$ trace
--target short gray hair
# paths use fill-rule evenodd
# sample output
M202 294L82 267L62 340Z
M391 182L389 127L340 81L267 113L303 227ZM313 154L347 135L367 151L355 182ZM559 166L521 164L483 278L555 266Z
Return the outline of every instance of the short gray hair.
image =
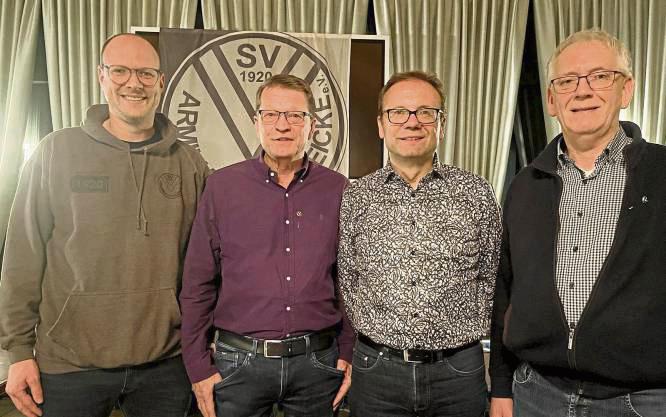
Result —
M549 60L547 66L549 82L554 74L554 62L565 49L573 44L581 42L598 41L605 45L615 52L620 64L620 69L626 77L633 78L631 67L632 62L629 51L624 44L617 38L605 31L597 28L593 28L576 32L572 34L559 44Z

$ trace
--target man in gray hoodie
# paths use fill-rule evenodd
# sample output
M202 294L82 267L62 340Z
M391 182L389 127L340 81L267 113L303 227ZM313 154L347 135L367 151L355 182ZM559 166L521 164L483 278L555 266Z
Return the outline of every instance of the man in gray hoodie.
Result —
M190 387L180 355L180 314L177 298L186 243L208 169L199 152L177 140L175 126L156 111L164 84L158 54L148 41L135 35L123 34L110 38L102 49L102 62L96 70L108 104L91 106L83 126L56 131L44 138L23 169L10 218L0 284L0 346L9 352L10 365L6 391L20 412L27 416L107 417L116 404L129 416L183 417L189 411Z

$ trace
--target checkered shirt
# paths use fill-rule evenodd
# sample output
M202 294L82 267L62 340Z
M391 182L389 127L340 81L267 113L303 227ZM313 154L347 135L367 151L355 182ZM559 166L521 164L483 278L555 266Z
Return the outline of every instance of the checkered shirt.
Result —
M605 150L596 158L593 172L588 177L578 168L565 152L566 145L562 137L558 149L558 164L557 173L563 180L563 190L559 208L560 225L557 243L556 282L559 295L564 307L565 314L570 328L574 329L579 320L613 242L617 222L620 211L626 180L626 163L622 150L632 139L620 128Z

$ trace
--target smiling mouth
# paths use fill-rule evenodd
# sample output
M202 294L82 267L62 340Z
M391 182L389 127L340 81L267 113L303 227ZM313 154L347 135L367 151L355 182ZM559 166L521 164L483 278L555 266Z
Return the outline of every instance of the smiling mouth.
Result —
M143 101L147 99L145 96L137 96L121 95L122 98L128 101L137 102Z
M413 137L408 137L398 138L399 140L404 141L413 142L418 141L424 139L424 137L417 137L411 136Z
M572 109L571 111L575 113L580 112L592 111L597 109L600 107L589 107L587 108L582 108Z

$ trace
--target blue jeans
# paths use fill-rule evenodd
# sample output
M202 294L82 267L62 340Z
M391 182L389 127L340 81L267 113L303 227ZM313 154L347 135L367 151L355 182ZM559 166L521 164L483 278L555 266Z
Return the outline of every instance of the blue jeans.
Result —
M485 382L485 370L481 345L479 344L456 353L442 361L430 364L420 363L409 363L380 354L374 349L358 341L354 353L353 363L352 384L349 397L352 417L436 417L482 417L486 409L487 399L487 386Z
M41 406L44 417L108 417L115 405L119 406L126 417L185 417L189 411L191 398L191 388L181 356L159 361L125 368L99 369L61 374L40 374L44 397L44 402Z
M275 403L283 410L286 417L329 417L333 415L332 403L341 384L344 374L336 368L338 356L338 348L335 340L331 347L323 350L286 358L267 358L262 355L234 348L218 341L216 344L215 363L224 381L215 385L214 390L216 416L221 417L258 417L271 416Z
M607 399L593 399L580 395L575 392L565 392L552 384L525 362L516 369L514 376L513 388L514 402L514 417L662 417L666 416L666 389L654 389L636 392Z

